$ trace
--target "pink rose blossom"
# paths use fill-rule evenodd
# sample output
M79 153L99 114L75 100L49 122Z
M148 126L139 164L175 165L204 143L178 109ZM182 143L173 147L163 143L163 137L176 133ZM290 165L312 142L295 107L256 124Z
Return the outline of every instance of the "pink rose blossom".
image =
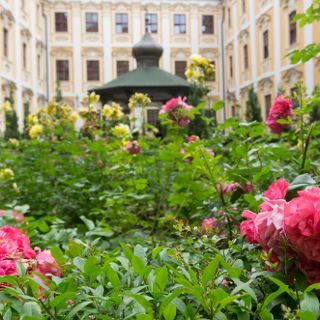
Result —
M214 151L210 148L206 148L207 154L212 155L210 156L215 156L215 155Z
M207 232L211 231L215 228L217 227L216 222L214 217L212 217L210 218L204 219L202 222L201 226L201 230L203 234L207 234Z
M13 227L5 226L0 229L0 260L9 258L16 259L22 258L25 259L31 259L35 257L35 251L31 248L29 238L21 232L23 231Z
M244 193L251 193L253 191L254 187L254 186L251 182L247 182L240 187L243 189Z
M271 184L271 185L268 189L264 194L264 197L268 199L269 200L273 200L284 199L286 195L288 188L289 183L285 180L281 178L282 179L279 179L275 182Z
M312 188L308 190L298 192L298 197L294 198L287 204L284 217L284 230L289 244L293 250L311 260L318 262L320 262L320 188Z
M223 193L228 194L226 193L230 193L237 189L239 187L239 183L235 182L237 183L232 183L224 185L223 189Z
M283 119L288 119L288 117L293 117L292 106L293 108L293 103L291 99L286 99L282 96L279 96L271 107L267 119L267 125L271 130L274 133L279 134L283 132L283 130L288 126L285 124L281 124L277 122L278 120Z
M246 236L247 241L250 243L258 243L257 238L258 240L258 235L256 230L255 223L254 224L257 215L249 210L245 210L242 214L242 217L249 219L242 222L241 221L240 228L240 233L242 236Z
M195 135L192 135L187 138L187 139L189 143L192 142L199 141L200 140L199 136Z
M131 154L139 154L141 151L141 147L138 142L138 141L133 140L135 141L129 141L127 145L126 146L127 151Z
M193 107L189 105L185 102L186 98L176 97L178 98L173 98L166 102L166 104L162 106L162 107L159 113L161 114L166 113L169 119L173 121L173 124L178 125L181 127L184 127L188 125L190 121L189 117L185 114L182 112L185 110L191 110Z
M49 250L45 250L43 251L38 253L36 257L36 258L38 265L38 271L44 275L50 274L54 275L59 276L61 275L60 268L56 261L51 255L50 251Z

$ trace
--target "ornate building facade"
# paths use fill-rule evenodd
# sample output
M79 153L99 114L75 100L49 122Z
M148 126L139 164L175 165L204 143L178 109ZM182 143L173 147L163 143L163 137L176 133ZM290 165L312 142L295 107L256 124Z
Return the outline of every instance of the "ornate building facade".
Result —
M312 0L261 0L257 1L245 0L225 0L225 54L226 98L226 117L237 116L244 119L245 107L249 88L253 85L257 93L262 110L262 115L265 120L273 100L281 92L288 96L295 90L295 84L298 79L304 80L309 95L311 94L315 86L320 84L320 59L314 59L304 64L291 65L288 55L294 50L303 48L313 42L320 42L319 22L300 28L292 20L297 13L303 12L312 4Z
M164 51L159 66L165 70L183 77L185 67L191 54L198 53L210 59L216 66L215 82L210 83L211 95L214 99L225 98L226 108L218 114L220 120L233 116L243 117L249 88L252 84L256 89L264 118L276 94L282 89L287 95L293 90L295 81L299 79L304 79L310 93L316 84L320 84L320 62L318 58L303 65L291 65L287 54L312 42L320 42L319 24L309 25L300 30L291 20L295 14L303 11L313 2L311 0L138 0L0 0L0 104L12 94L21 127L26 108L33 110L54 97L57 83L59 80L64 98L77 109L86 90L99 86L136 67L131 51L133 45L139 41L147 30L157 42L163 46Z

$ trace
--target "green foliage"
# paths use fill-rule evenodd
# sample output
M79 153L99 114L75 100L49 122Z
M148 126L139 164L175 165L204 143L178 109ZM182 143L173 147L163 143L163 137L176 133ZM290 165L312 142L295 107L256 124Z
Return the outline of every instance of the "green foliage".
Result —
M15 108L14 93L15 90L13 85L11 85L10 88L10 96L7 98L5 100L10 102L11 110L7 110L5 113L5 132L4 136L6 140L10 139L11 138L19 138L20 136L19 130L18 127L18 120Z
M320 52L320 43L311 43L301 50L295 50L290 54L291 58L291 63L293 64L300 63L298 62L304 63L317 56ZM307 9L305 13L301 13L296 15L295 20L299 23L299 27L303 27L308 24L311 24L315 22L320 21L320 0L313 0L312 5Z
M245 112L246 119L248 122L257 121L262 121L261 114L261 109L258 100L257 94L256 94L253 86L252 85L249 89L248 94L248 99L246 103L246 114Z
M58 79L56 82L55 102L58 103L63 103L63 97L61 89L60 81Z

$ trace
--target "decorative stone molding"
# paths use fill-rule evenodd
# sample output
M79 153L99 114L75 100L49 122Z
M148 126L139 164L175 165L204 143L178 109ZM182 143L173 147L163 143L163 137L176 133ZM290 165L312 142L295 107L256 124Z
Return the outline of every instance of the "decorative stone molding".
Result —
M228 54L232 54L234 50L234 47L233 42L229 44L228 44L226 48L227 55Z
M11 26L14 22L15 20L13 15L10 10L3 9L0 14L0 17L3 21L4 26L10 27L8 26Z
M73 50L70 48L52 48L51 51L51 56L58 58L68 58L73 56Z
M36 45L37 50L40 50L38 51L45 49L45 45L43 41L41 41L37 40Z
M302 72L294 68L290 68L283 76L283 80L287 83L292 85L296 83L296 82L302 78L303 74Z
M237 102L237 99L235 93L228 90L227 89L226 97L229 102Z
M93 58L98 58L103 57L103 50L99 48L84 48L82 51L81 55L84 57Z
M31 98L33 95L33 91L29 88L23 88L22 93L23 98Z
M21 33L21 37L27 39L25 40L30 40L31 38L31 32L26 28L22 28L20 32Z
M271 91L273 86L273 82L271 78L268 77L263 79L258 82L258 89L264 92L269 92Z
M245 44L247 41L249 37L249 32L246 30L242 30L239 34L239 39L242 44Z
M240 94L242 98L247 99L249 88L249 86L246 86L240 89Z
M295 9L297 5L297 0L281 0L281 2L280 3L283 8L287 10Z
M259 28L265 30L263 29L268 29L269 25L269 23L271 19L270 15L266 13L267 14L264 14L257 20L257 24Z

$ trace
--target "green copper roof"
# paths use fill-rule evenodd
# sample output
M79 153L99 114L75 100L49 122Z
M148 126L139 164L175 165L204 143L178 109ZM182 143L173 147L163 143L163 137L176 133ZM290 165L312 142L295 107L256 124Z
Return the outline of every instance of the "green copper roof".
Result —
M190 85L187 81L177 76L171 74L167 72L156 67L148 67L144 68L138 68L132 71L122 75L106 84L94 89L90 90L99 93L99 91L104 91L109 89L120 88L141 88L160 87L164 88L173 87L183 87L189 89Z

